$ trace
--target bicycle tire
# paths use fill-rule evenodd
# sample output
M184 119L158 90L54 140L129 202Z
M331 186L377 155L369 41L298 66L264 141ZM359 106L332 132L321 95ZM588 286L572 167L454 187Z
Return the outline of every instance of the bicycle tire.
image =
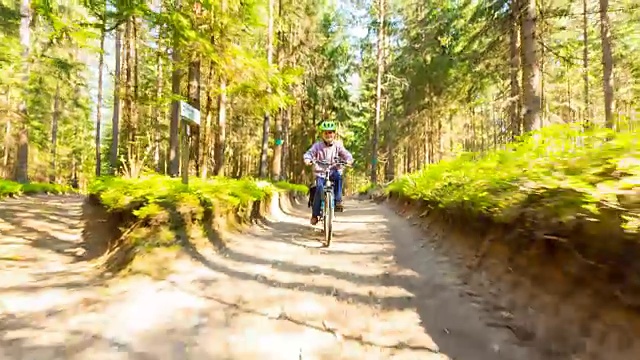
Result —
M329 246L331 242L333 233L332 232L333 210L333 194L330 192L326 192L324 196L325 196L324 207L324 234L325 246Z

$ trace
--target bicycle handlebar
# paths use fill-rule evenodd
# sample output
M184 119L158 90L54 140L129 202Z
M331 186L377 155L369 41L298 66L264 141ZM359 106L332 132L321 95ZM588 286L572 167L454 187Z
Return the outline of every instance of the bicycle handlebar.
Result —
M320 165L329 166L339 165L346 166L352 166L347 162L342 160L331 162L324 160L317 160L313 159L311 162L312 164L316 164Z

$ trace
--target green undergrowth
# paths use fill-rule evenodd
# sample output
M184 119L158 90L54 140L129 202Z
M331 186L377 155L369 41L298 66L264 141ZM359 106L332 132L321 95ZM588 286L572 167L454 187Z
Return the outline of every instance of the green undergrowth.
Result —
M64 185L44 183L32 183L22 184L8 180L0 179L0 198L24 195L41 194L62 194L75 192L70 186Z
M375 185L372 183L368 182L368 183L362 185L357 188L357 191L358 195L366 195L375 188Z
M158 175L147 175L137 179L130 179L115 177L99 177L90 184L88 191L90 196L94 198L112 214L119 214L123 220L121 242L130 250L142 251L160 248L178 248L181 243L179 238L189 237L194 230L205 237L211 237L216 230L215 218L231 218L234 223L243 223L250 220L256 202L266 200L276 192L292 192L301 190L300 186L284 182L274 183L247 178L243 179L231 179L223 177L217 177L206 180L191 179L188 186L181 183L181 179Z
M155 214L154 209L158 208L175 206L176 210L189 205L199 207L210 207L214 205L226 208L238 206L252 201L264 199L268 195L276 191L276 187L267 182L259 182L249 179L242 179L238 180L221 177L204 181L199 179L191 179L188 186L181 183L180 179L157 175L149 175L136 179L131 179L115 177L102 177L95 180L91 183L88 190L90 194L99 196L101 202L109 211L132 210L139 219L152 218Z
M618 227L620 232L636 237L640 228L640 138L631 132L616 133L600 128L582 132L577 126L558 125L544 128L525 137L519 142L510 144L504 149L481 154L466 153L454 159L429 166L422 170L399 178L387 187L387 192L417 200L426 201L429 206L443 208L451 212L460 212L470 216L486 216L498 223L518 224L528 218L535 218L538 223L543 222L566 224L579 219Z
M300 195L306 195L308 191L309 188L305 185L298 184L294 184L284 181L280 181L272 183L274 186L282 190L283 190Z

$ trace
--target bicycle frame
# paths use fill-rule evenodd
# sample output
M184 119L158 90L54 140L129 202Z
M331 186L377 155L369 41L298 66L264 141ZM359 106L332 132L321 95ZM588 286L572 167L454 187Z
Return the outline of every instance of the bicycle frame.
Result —
M323 170L324 174L325 182L321 199L321 209L325 208L324 207L324 195L328 192L333 196L333 183L330 178L331 168L338 165L341 166L346 166L348 163L340 161L337 162L315 161L313 162L326 168ZM332 210L335 206L335 201L331 202L330 207Z
M335 205L334 191L333 184L330 178L331 169L337 165L348 165L344 162L338 162L314 161L315 164L318 164L324 167L325 182L321 196L320 202L322 211L320 220L323 222L324 233L325 237L325 245L329 246L333 234L332 229ZM327 198L329 202L327 207L326 200Z
M326 178L325 184L323 188L323 193L321 199L321 210L324 209L325 198L327 193L329 193L333 195L333 183L329 177L330 173L330 166L325 172L325 180ZM331 209L334 209L335 205L335 201L331 201L330 205L329 205ZM323 214L322 218L323 222L325 217ZM331 199L334 200L332 196L331 195Z

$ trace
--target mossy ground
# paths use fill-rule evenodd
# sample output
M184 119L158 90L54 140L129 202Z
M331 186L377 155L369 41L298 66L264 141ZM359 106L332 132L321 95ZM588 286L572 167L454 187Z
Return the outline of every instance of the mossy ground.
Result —
M169 250L181 249L186 245L191 246L201 238L214 242L219 238L221 227L230 230L236 229L256 216L256 206L266 201L276 192L306 192L306 186L292 184L283 181L275 183L248 178L236 179L217 177L206 180L192 179L188 186L181 183L181 179L158 175L148 175L135 179L112 177L103 177L95 179L89 186L89 196L96 200L111 214L119 216L122 220L120 235L116 245L110 246L121 251L111 254L110 267L117 271L131 263L133 257L155 259L158 248L164 255ZM149 266L139 264L131 267L140 270Z

